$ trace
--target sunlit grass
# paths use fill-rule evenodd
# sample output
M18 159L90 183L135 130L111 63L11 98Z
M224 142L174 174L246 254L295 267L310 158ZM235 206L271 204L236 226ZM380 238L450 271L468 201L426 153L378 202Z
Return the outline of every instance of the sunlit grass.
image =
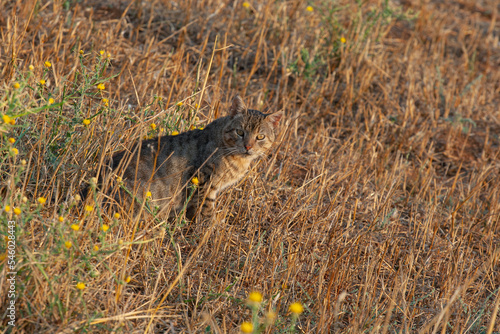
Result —
M492 18L493 8L446 3L442 5L406 3L403 8L392 2L240 2L236 5L216 2L120 4L100 7L89 15L80 3L57 4L31 1L5 5L10 16L0 23L3 49L9 51L0 63L3 82L0 86L0 268L4 273L9 260L7 221L16 221L17 331L31 333L80 332L192 332L299 333L500 332L493 316L498 299L500 223L499 94L500 75L494 35L499 23ZM171 220L150 192L134 193L120 176L101 168L118 150L129 150L140 140L203 128L214 119L226 115L229 101L238 92L252 108L267 111L284 109L286 116L276 145L239 183L220 194L216 204L216 221L204 224L191 223L182 216ZM129 208L108 206L110 192L120 189L131 196L142 215L134 216ZM195 177L187 186L191 192L201 185ZM87 199L78 195L84 186L90 186Z

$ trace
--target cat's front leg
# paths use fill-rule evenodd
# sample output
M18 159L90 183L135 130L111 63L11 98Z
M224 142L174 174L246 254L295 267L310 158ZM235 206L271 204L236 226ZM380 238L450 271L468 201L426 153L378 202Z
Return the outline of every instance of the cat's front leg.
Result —
M212 175L214 174L215 166L212 162L207 162L200 170L198 174L199 180L199 187L197 193L197 197L198 215L201 220L205 221L210 220L214 217L215 211L215 203L217 191L213 185L213 180Z
M215 187L209 170L203 167L198 174L199 183L197 187L196 192L191 202L195 213L192 217L187 217L192 220L196 218L198 222L206 222L211 221L215 214L215 203L217 192Z
M205 183L204 184L200 182L196 190L188 204L186 209L186 218L192 221L197 220L198 222L205 221L210 221L214 216L215 212L215 208L216 192L213 188L211 182Z
M214 217L215 213L216 190L212 184L212 182L208 182L201 188L199 194L198 192L200 206L199 211L200 218L205 221L206 220L210 220Z
M186 212L186 218L192 221L196 220L198 222L206 222L210 221L214 218L215 214L215 200L213 201L206 198L204 200L201 198L194 198L195 202L188 206Z
M207 197L203 202L202 206L200 209L200 218L205 221L213 219L215 215L215 199L212 199Z
M212 174L214 176L216 167L214 163L209 161L201 168L197 174L201 188L209 184L212 178Z

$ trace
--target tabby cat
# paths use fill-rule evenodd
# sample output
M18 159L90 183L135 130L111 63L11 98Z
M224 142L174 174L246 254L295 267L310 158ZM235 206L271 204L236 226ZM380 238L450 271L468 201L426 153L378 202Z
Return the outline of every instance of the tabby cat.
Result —
M152 207L158 206L173 216L178 215L185 206L187 218L192 219L198 217L205 219L213 216L216 197L219 192L241 179L254 159L264 154L271 146L276 139L278 125L283 115L281 111L268 114L264 114L256 110L248 109L238 95L233 98L228 116L217 119L206 126L203 130L197 129L173 136L165 136L143 141L141 145L135 145L131 152L123 151L114 155L109 167L114 175L121 178L128 193L119 190L113 197L120 203L133 194L138 198L143 198L148 190L151 194ZM193 177L196 189L192 195ZM190 195L192 196L186 207L185 204Z

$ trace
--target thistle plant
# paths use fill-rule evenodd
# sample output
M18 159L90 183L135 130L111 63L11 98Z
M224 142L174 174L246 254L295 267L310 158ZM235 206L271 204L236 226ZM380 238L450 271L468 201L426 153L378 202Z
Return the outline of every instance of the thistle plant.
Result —
M268 310L267 312L263 312L264 301L263 296L260 292L256 291L249 292L246 302L247 306L251 309L252 315L251 321L245 321L241 323L240 330L243 333L260 333L266 330L266 329L275 325L278 318L277 312L273 310ZM300 302L294 302L289 306L289 310L291 313L290 325L284 330L289 333L294 333L297 321L300 315L305 310ZM264 317L260 318L259 315L264 313Z

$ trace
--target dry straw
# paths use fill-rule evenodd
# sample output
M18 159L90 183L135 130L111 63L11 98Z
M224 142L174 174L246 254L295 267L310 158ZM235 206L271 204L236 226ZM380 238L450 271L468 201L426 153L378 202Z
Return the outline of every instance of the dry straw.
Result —
M185 333L286 332L292 328L299 333L398 333L499 332L500 247L500 135L500 62L498 42L500 25L494 2L421 2L363 1L280 1L74 2L2 2L0 57L1 235L8 236L7 221L16 219L17 318L14 332L41 333L70 332ZM193 127L198 128L225 114L230 98L239 92L254 109L286 111L279 144L238 183L217 199L217 219L205 226L179 219L167 221L155 205L157 199L135 194L141 214L134 218L129 207L107 210L105 190L125 186L118 175L108 175L100 168L113 153L161 132L176 135ZM264 296L255 324L241 326L252 315L246 305L247 292L255 290ZM0 242L0 281L6 280L7 242ZM89 198L84 202L77 193L89 184ZM2 290L0 305L7 305L8 297ZM297 300L303 308L288 308ZM187 189L196 189L194 178Z

